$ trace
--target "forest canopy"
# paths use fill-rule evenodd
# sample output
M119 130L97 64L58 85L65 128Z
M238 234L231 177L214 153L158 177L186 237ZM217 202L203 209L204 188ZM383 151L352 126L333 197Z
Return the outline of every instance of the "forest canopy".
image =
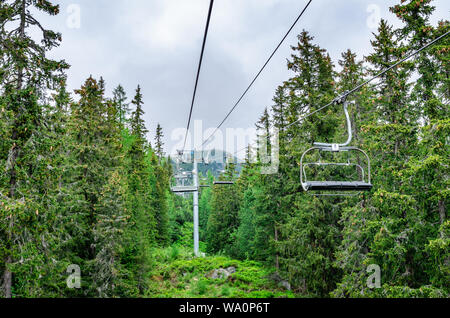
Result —
M12 0L0 2L0 296L8 298L47 297L151 297L156 294L174 296L188 270L184 264L212 270L209 257L218 256L221 264L228 264L221 257L228 257L241 266L279 278L295 297L450 297L450 223L448 219L450 154L450 62L450 37L446 37L347 97L354 145L366 151L371 161L373 190L352 196L312 196L301 187L299 164L303 153L315 142L333 142L347 139L346 123L342 105L334 104L319 113L315 111L450 30L448 19L432 25L429 20L435 9L432 0L403 0L389 9L402 24L397 29L383 19L370 39L371 53L363 57L349 49L335 62L306 29L299 34L285 65L292 76L274 89L273 105L262 105L265 109L256 125L259 135L271 136L275 128L279 133L279 168L275 174L260 174L264 163L251 146L247 150L246 159L238 173L235 160L230 160L217 179L211 170L203 175L199 201L200 247L205 256L197 260L192 254L181 256L180 251L192 250L192 196L172 194L176 164L164 151L164 130L159 123L155 132L148 132L144 119L144 94L138 82L131 98L120 84L109 95L106 79L89 76L73 93L67 89L67 61L50 59L49 52L61 44L62 34L45 28L33 14L33 8L51 16L59 14L59 6L47 0ZM318 179L349 177L336 169L315 172ZM82 277L75 289L68 280L69 268L81 269ZM228 284L233 288L256 279L236 275ZM381 283L375 287L369 284L375 267L381 272ZM228 186L214 185L214 179L233 182ZM30 27L39 30L39 39L30 36ZM297 124L298 117L312 114ZM170 257L160 258L167 250Z

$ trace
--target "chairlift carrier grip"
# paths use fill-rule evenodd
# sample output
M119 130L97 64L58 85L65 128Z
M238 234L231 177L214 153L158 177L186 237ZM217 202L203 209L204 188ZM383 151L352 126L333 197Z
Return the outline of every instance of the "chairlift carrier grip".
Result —
M322 148L326 147L327 148L332 148L329 150L335 151L339 151L339 148L347 146L351 143L352 139L352 128L350 118L348 111L348 103L346 99L346 97L342 98L342 99L344 106L344 111L346 118L348 137L348 138L346 142L342 144L335 144L316 142L315 141L314 146Z

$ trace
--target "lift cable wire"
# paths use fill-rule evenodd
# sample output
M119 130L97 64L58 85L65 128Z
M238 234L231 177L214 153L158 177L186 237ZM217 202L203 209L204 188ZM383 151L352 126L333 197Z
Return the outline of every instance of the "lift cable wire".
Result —
M196 95L199 79L202 64L206 43L211 17L214 1L215 0L211 0L210 3L204 34L201 52L199 62L198 69L196 77L195 85L192 100L189 115L184 143L182 152L183 154L185 149L191 121Z
M313 0L309 0L309 1L294 22L290 28L279 43L268 59L259 71L246 89L237 101L229 112L221 122L210 136L203 142L202 147L213 137L225 122L240 103L244 97L259 77L270 61L281 46L287 37L300 19L309 6Z
M397 66L426 49L450 34L450 30L444 34L438 37L424 46L417 50L411 53L404 58L398 61L394 64L382 71L377 74L368 80L332 100L331 102L321 107L289 124L283 127L284 130L296 124L317 113L330 106L352 94L359 90L363 87L370 83L377 78L383 75ZM249 144L247 147L241 149L234 153L234 155L248 148ZM270 135L268 139L270 139Z

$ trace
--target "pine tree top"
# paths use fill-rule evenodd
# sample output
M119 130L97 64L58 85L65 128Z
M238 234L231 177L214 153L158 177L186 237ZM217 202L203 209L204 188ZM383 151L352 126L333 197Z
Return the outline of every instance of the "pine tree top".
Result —
M144 121L143 117L145 113L142 107L143 103L143 95L142 95L140 86L138 85L134 99L132 100L132 104L134 104L136 108L134 112L132 113L131 124L132 134L143 140L146 140L146 135L148 131L145 125L145 121Z
M65 82L66 78L65 71L70 66L63 60L57 61L47 58L46 53L53 48L58 47L62 39L61 34L45 28L33 15L33 7L50 15L57 15L59 12L59 5L53 5L50 1L44 0L40 1L22 0L14 0L16 1L6 2L2 1L0 8L0 20L2 23L2 27L0 31L0 37L2 40L2 48L0 51L0 60L9 62L2 70L0 77L0 84L6 88L22 89L26 86L36 88L40 94L44 94L47 89L53 89L58 90L61 85ZM39 42L34 35L33 38L26 30L32 26L39 30L41 37ZM21 51L21 55L16 53Z

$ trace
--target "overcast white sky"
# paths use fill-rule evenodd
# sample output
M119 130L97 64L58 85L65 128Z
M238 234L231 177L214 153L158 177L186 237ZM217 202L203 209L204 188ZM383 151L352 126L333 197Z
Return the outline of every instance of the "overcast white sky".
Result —
M165 131L166 152L173 152L174 145L181 140L170 140L173 130L186 126L208 7L210 0L59 0L53 2L61 4L61 14L56 17L45 17L39 18L45 26L63 33L63 44L52 52L52 58L64 58L72 66L68 73L68 84L71 91L79 87L90 74L97 78L103 76L106 81L108 94L120 83L124 86L131 101L137 84L141 85L144 96L145 120L152 140L158 121ZM218 125L253 78L305 5L308 0L215 0L214 7L193 116L193 120L202 120L204 130ZM311 5L259 79L223 128L252 128L266 106L270 106L276 87L291 76L286 67L286 59L291 55L290 46L296 44L296 36L305 28L315 37L315 43L328 50L335 63L340 58L340 54L349 48L361 57L370 53L370 40L375 29L370 22L377 17L375 8L379 8L380 16L399 26L398 20L389 11L389 6L399 3L399 0L313 0ZM437 0L433 3L436 8L432 21L434 25L440 20L450 18L450 0ZM73 5L80 9L80 28L73 28Z

